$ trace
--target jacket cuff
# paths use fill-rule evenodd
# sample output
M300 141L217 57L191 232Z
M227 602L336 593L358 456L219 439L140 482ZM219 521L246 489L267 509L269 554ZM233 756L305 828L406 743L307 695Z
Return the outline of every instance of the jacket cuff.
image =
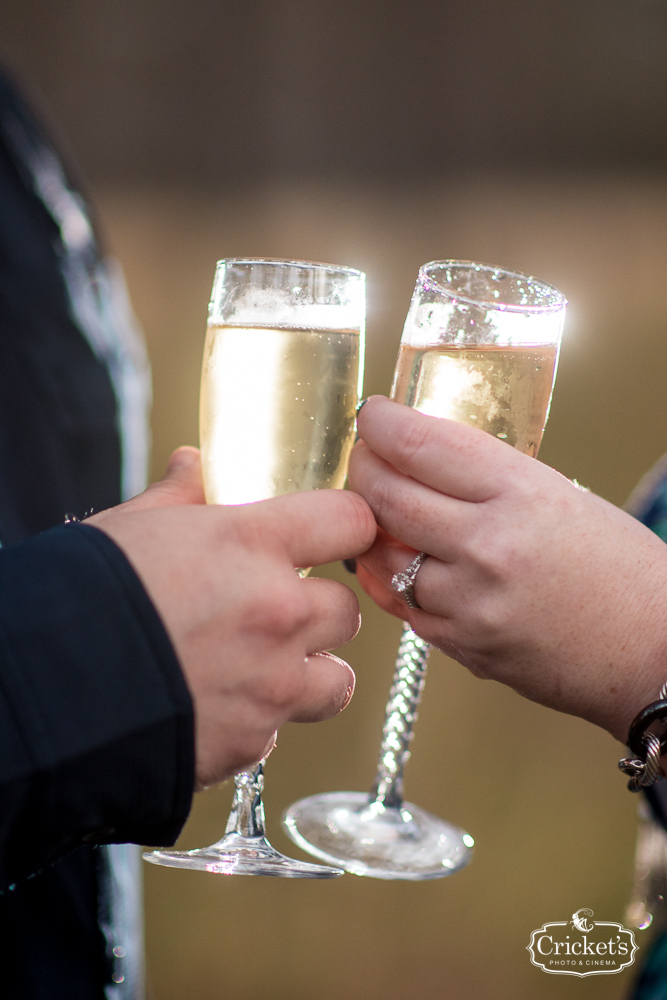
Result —
M132 566L118 546L104 533L86 524L68 524L0 551L0 858L0 884L41 868L81 843L129 842L164 845L173 843L187 817L194 788L194 718L192 701L174 650L159 615Z

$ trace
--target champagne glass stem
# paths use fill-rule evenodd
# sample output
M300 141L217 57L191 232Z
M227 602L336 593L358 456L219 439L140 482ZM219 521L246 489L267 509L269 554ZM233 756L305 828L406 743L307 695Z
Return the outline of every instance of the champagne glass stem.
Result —
M342 869L306 863L289 858L274 849L266 838L262 797L265 757L253 768L234 777L235 793L224 836L216 843L207 848L185 851L159 850L143 854L145 860L161 865L193 869L222 874L259 875L295 878L332 878L343 874Z
M284 815L283 822L289 836L300 846L322 860L339 864L355 874L387 879L423 880L443 877L460 869L470 861L473 840L468 834L408 802L403 803L402 784L404 767L410 755L410 745L424 683L430 646L413 632L405 622L387 707L377 774L370 795L359 792L336 792L312 796L295 803Z
M253 768L234 776L235 793L225 832L225 835L234 833L247 838L265 837L265 821L262 795L264 784L264 759Z
M430 645L415 634L405 621L397 657L393 681L387 704L378 767L375 780L370 793L369 802L381 804L386 808L400 808L403 800L403 770L410 756L410 744L413 738L418 706L425 681Z

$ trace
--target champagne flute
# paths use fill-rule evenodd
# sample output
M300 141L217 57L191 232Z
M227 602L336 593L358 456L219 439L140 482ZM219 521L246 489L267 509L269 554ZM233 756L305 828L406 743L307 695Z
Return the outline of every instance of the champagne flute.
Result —
M363 378L365 311L365 274L349 268L307 262L254 259L228 259L217 262L204 352L200 404L200 431L204 484L208 503L239 505L305 489L343 488L354 435L355 415ZM290 859L276 851L266 839L262 798L264 760L255 767L235 777L235 795L224 837L209 848L187 851L160 850L144 854L144 859L160 865L204 870L216 873L328 879L343 874L343 870ZM296 570L303 577L308 569Z
M428 415L450 418L484 430L526 454L536 456L548 414L555 375L566 304L563 295L549 285L525 275L471 262L444 261L425 264L420 271L403 332L391 397ZM423 880L448 876L469 862L474 841L467 833L403 800L402 785L430 648L405 622L387 708L377 772L370 794L358 792L329 793L308 797L291 806L282 819L289 835L299 846L321 860L340 865L355 874L387 879Z

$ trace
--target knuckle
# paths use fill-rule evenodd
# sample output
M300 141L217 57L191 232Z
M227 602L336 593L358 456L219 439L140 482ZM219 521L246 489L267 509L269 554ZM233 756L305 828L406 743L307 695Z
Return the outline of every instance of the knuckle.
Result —
M270 540L265 529L264 519L257 516L257 511L244 507L236 508L221 508L221 513L225 514L220 520L220 529L224 537L232 530L236 541L244 549L251 552L260 551L267 548Z
M493 537L482 544L477 540L470 540L466 546L468 555L476 570L483 584L487 586L500 585L507 574L511 557L511 547L506 540L497 537Z
M417 458L431 437L432 429L430 423L422 418L417 420L412 419L402 422L399 427L396 438L396 446L398 453L410 463Z
M251 627L258 629L268 638L281 643L291 641L304 631L311 619L312 615L309 603L299 591L298 582L295 577L294 581L275 580L270 584L265 585L262 595L256 606Z
M306 594L302 592L296 574L276 573L271 580L264 580L239 610L244 622L246 633L257 638L261 637L268 647L283 646L295 643L313 619L313 610Z
M391 508L391 486L388 475L379 475L372 480L366 487L364 491L364 497L373 513L376 522L381 525L386 517L387 513Z
M289 716L295 704L299 702L304 692L305 676L305 657L302 663L294 662L271 672L270 676L266 677L262 686L261 697L265 710L269 714L273 721L279 723Z
M501 585L518 569L521 562L521 536L517 539L514 527L505 525L502 530L497 530L492 523L488 523L483 511L476 524L471 522L466 533L459 543L461 555L470 564L483 587L488 588Z
M496 599L495 595L488 595L477 602L474 627L475 631L474 646L477 651L496 649L501 645L508 626L508 611L503 602ZM471 641L468 645L473 645Z

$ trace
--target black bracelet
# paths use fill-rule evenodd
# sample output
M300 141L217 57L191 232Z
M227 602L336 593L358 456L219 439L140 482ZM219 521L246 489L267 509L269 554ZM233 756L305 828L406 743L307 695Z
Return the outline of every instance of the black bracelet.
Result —
M632 722L628 732L627 745L636 757L620 759L618 766L630 779L627 786L630 791L637 792L654 784L662 775L660 764L660 756L667 751L667 693L663 686L658 699L641 710ZM649 727L658 722L662 728L662 733L649 732Z

